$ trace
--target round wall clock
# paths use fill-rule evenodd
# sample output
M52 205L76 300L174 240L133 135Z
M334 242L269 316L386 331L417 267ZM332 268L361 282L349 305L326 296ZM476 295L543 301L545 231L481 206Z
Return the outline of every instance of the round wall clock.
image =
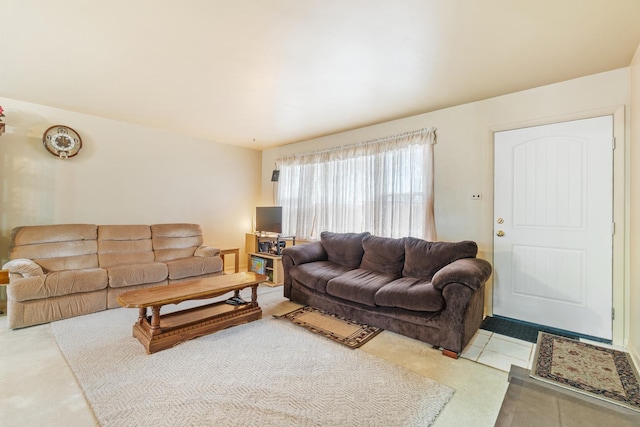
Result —
M82 142L80 136L76 131L69 127L61 125L55 125L46 130L43 135L43 143L46 149L53 155L61 159L65 159L77 155L82 147Z

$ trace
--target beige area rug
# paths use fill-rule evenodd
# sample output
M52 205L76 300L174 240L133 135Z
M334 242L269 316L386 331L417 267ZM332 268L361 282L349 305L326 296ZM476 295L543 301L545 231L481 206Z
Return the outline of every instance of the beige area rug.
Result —
M52 332L99 422L103 426L398 426L426 426L431 424L454 393L453 389L364 352L354 352L291 324L269 317L192 340L148 356L142 345L131 336L131 328L137 317L136 310L115 309L52 323Z
M305 306L284 315L273 317L290 320L295 324L353 349L360 347L380 333L382 329L352 320L309 306Z
M538 379L623 406L640 411L640 383L630 357L628 353L542 332L540 332L530 377Z

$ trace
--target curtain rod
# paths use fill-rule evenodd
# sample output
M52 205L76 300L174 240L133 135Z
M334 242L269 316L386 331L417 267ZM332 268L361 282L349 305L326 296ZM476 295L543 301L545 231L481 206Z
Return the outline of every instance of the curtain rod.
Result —
M280 157L276 159L276 162L293 156L321 154L343 149L348 148L356 147L379 143L389 140L404 137L411 136L428 131L434 131L434 138L437 128L431 127L423 128L398 134L387 136L358 143L340 146L314 151L302 153L286 155Z
M398 134L388 136L374 139L365 141L357 144L353 144L353 146L370 144L383 142L390 139L394 139L408 136L412 136L416 134L422 133L426 131L430 131L433 130L434 134L437 129L432 127L423 128Z

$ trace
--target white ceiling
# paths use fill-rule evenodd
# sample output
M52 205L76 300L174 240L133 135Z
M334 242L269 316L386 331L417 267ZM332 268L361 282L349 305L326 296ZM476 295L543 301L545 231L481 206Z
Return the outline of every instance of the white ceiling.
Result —
M0 96L11 98L164 129L209 140L259 149L299 141L560 81L628 66L640 41L640 0L173 0L0 0Z

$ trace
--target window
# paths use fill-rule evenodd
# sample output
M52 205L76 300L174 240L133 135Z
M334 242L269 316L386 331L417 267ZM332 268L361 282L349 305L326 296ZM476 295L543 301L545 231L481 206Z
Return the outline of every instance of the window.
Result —
M368 231L375 235L389 237L411 236L436 240L433 213L433 145L435 141L435 128L426 128L421 130L365 143L318 152L294 155L277 159L277 163L280 173L277 195L277 204L283 206L283 233L306 239L318 239L321 231L346 232L357 232Z

